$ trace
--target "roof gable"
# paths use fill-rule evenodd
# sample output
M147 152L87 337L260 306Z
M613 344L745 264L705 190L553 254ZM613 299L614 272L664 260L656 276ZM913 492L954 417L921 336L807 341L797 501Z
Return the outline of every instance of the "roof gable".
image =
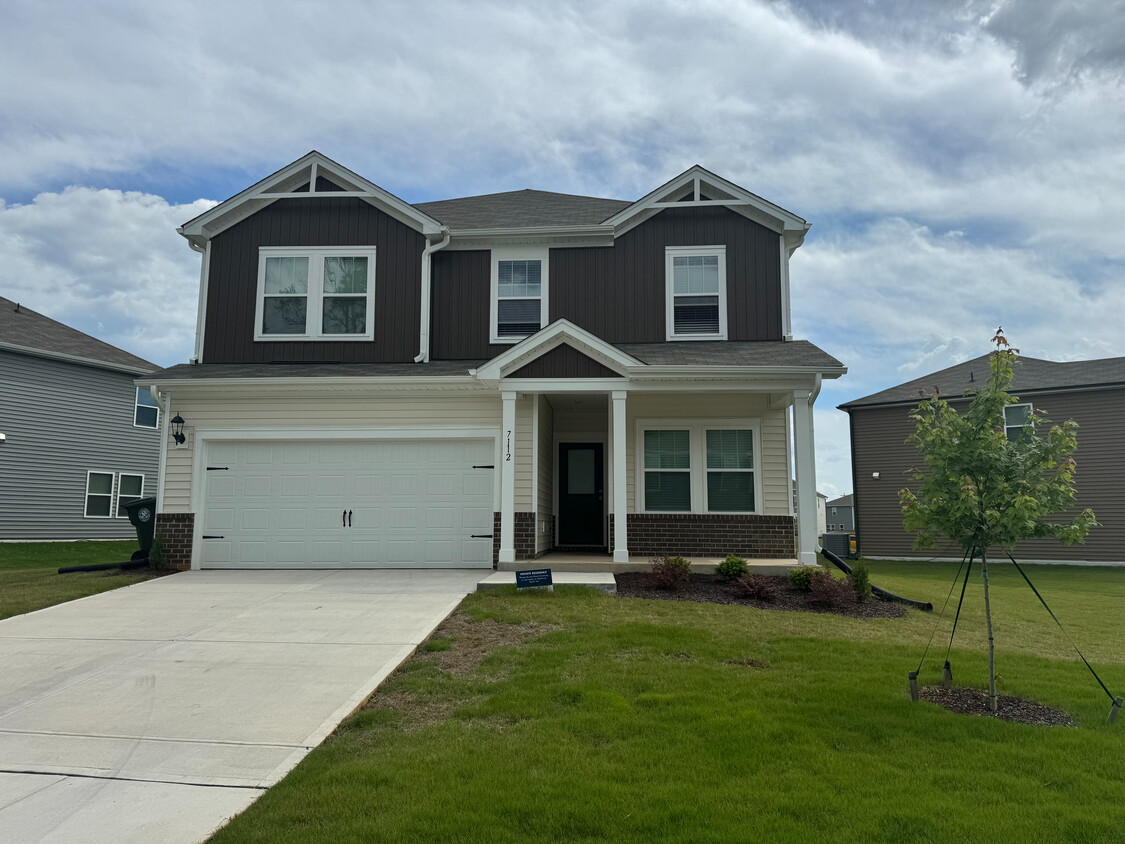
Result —
M607 217L630 205L629 201L557 193L528 189L515 191L421 203L414 206L437 219L454 231L464 231L513 228L592 226L600 225Z
M505 351L477 369L475 374L478 379L489 381L512 376L532 362L565 343L586 358L610 371L612 378L626 375L629 367L644 365L641 361L565 319L559 319ZM587 375L579 377L599 377Z
M506 376L512 378L607 378L622 377L622 373L617 372L577 350L568 343L564 342L543 354Z
M314 150L278 171L181 226L177 231L197 246L279 199L318 197L358 197L374 205L399 221L424 234L437 234L443 229L442 224L425 213Z
M0 349L137 374L144 374L160 369L156 365L5 298L0 297Z

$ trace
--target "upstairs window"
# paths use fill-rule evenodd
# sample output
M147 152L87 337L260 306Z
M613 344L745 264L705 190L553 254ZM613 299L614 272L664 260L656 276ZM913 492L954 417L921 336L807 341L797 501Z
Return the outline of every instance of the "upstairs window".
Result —
M146 428L159 428L159 407L148 389L136 387L134 426Z
M373 340L375 250L344 247L311 248L307 247L267 247L260 248L255 340Z
M706 246L702 247L666 247L667 340L703 340L726 339L727 330L726 307L726 263L724 246Z
M1012 404L1004 408L1005 424L1005 435L1009 441L1015 440L1023 436L1024 428L1029 424L1033 405L1029 403L1023 404Z
M498 249L492 251L492 285L490 330L492 343L515 343L538 331L547 324L548 255L547 249L532 250L520 249Z

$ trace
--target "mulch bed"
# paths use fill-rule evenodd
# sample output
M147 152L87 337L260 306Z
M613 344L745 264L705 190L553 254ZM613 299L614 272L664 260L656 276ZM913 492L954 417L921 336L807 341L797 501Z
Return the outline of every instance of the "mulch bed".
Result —
M958 714L1001 718L1007 721L1036 726L1076 726L1068 713L1028 700L1012 696L998 695L998 713L993 713L989 710L987 693L979 689L961 688L945 689L939 686L931 686L920 689L920 698Z
M761 609L826 613L858 618L898 618L906 616L907 608L900 604L887 602L872 597L861 603L856 603L843 608L828 608L811 602L811 594L790 589L788 577L771 577L777 583L779 595L776 601L769 602L743 597L735 592L733 584L712 574L693 574L689 583L675 591L652 588L649 584L649 576L646 572L616 573L617 596L624 597L688 601L747 606Z

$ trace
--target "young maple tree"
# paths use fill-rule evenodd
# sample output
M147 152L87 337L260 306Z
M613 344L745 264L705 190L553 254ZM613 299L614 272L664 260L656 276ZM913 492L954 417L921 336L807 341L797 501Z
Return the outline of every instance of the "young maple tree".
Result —
M917 493L905 488L899 494L906 530L917 532L914 548L931 546L944 537L961 546L969 560L981 560L989 651L989 703L993 712L997 708L994 647L989 594L988 555L990 548L1012 553L1017 540L1052 536L1069 545L1083 542L1089 530L1097 524L1094 513L1088 508L1067 521L1057 516L1071 508L1075 499L1074 480L1077 424L1071 420L1055 426L1039 409L1030 411L1019 434L1009 438L1005 423L1005 408L1019 400L1008 393L1019 358L999 327L992 341L997 349L990 354L990 376L983 387L972 392L969 407L961 414L937 393L923 400L909 415L917 427L907 441L915 444L928 470L914 470L913 478L920 483Z

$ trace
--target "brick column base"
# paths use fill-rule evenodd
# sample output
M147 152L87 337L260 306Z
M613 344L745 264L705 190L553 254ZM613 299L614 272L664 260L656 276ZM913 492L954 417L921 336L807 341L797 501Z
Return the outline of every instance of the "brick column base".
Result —
M791 516L701 514L644 514L627 514L628 547L631 554L642 556L671 555L721 557L733 554L749 559L794 559L796 554L796 519ZM610 544L612 549L614 515L610 514Z
M159 513L156 518L155 535L162 542L168 567L178 570L190 569L193 539L194 513Z
M517 560L533 559L537 556L536 551L536 512L514 512L514 544L515 556ZM493 547L493 567L497 566L499 557L501 522L501 516L500 512L494 512Z

